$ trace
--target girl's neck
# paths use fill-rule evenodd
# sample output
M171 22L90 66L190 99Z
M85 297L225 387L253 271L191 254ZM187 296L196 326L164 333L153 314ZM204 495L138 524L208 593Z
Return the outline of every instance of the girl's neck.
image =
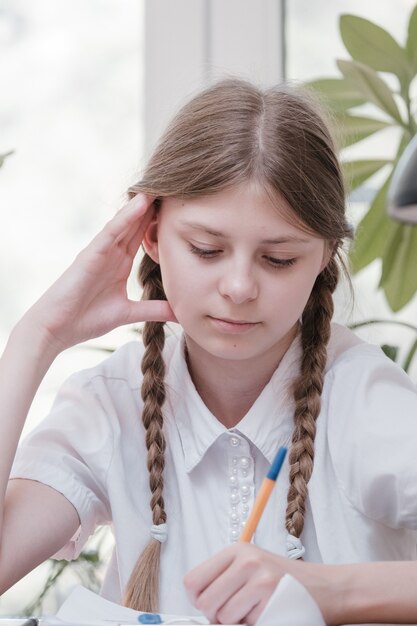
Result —
M186 337L186 359L189 372L198 393L206 406L221 423L228 428L236 426L249 410L271 378L282 358L292 342L297 332L297 327L293 332L289 333L279 345L274 346L273 350L255 359L247 360L237 360L223 359L216 357L202 349L188 337Z

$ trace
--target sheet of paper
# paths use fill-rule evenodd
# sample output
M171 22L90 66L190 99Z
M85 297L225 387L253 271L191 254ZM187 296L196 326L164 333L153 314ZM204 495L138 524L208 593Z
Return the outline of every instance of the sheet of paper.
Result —
M112 626L112 624L138 624L138 619L139 612L112 602L92 592L81 586L77 586L63 603L56 616L59 619L76 625L91 626ZM161 617L163 622L167 622L180 619L187 624L209 624L208 620L202 616L189 616L167 615L163 614Z
M137 618L140 613L107 600L81 586L77 586L63 603L55 617L44 621L46 626L65 626L69 624L76 626L111 626L122 624L138 624ZM305 588L291 576L287 575L283 577L260 617L256 626L326 626L318 607ZM190 625L209 624L208 620L202 616L161 615L164 622L181 623Z

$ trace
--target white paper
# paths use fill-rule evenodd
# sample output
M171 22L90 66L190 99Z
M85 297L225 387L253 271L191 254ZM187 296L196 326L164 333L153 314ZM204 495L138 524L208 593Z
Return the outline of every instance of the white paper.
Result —
M64 602L55 617L42 620L45 626L65 626L69 624L80 626L113 626L121 624L138 624L137 619L140 612L111 602L79 585L75 588ZM257 622L256 626L325 626L325 622L317 605L305 588L290 575L285 575L281 580ZM181 620L187 625L209 624L208 620L202 616L189 616L167 615L162 614L161 619L165 622Z
M109 625L109 621L122 622L120 621L133 622L137 622L137 618L138 612L132 609L127 608L109 601L78 584L72 591L61 606L56 615L59 619L76 624L89 624L99 626Z
M64 602L56 615L58 619L71 624L86 626L111 626L115 624L138 624L138 616L141 612L128 608L112 602L79 585L75 588ZM162 622L167 622L181 619L187 624L209 624L209 621L203 616L184 616L161 614Z

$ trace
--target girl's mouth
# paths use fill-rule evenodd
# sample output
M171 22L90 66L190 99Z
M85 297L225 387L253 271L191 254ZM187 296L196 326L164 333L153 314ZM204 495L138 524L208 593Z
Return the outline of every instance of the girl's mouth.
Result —
M252 322L245 320L236 320L225 318L217 318L210 316L208 316L211 321L217 330L221 332L232 333L236 333L236 334L249 332L259 325L259 322Z

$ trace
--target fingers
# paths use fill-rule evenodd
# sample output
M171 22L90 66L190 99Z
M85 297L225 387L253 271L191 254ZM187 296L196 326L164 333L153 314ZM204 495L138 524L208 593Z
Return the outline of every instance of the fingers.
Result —
M151 221L154 214L154 210L149 210L144 216L142 221L138 222L138 224L134 233L129 235L129 238L126 237L126 249L129 256L134 257L138 251L139 248L143 240L146 231Z
M127 216L127 224L125 230L121 232L119 236L116 239L116 243L121 244L122 242L128 247L131 240L140 233L142 239L145 232L155 212L155 209L153 203L153 199L146 198L147 201L145 205L139 205L139 214L137 213L137 209L134 205L133 209L128 208L126 212L131 214Z
M221 623L239 623L243 621L251 626L262 611L283 573L276 556L248 544L236 544L223 550L213 558L209 559L187 574L184 579L184 583L193 604L207 616L212 622Z
M169 321L178 322L170 306L167 301L145 300L138 302L129 301L130 306L127 323L132 323L144 321L154 321L165 322Z
M104 227L94 241L95 246L98 252L104 253L111 246L119 244L125 240L127 244L138 231L143 235L152 216L154 210L152 206L155 198L139 194L133 198L121 209L116 214Z
M234 566L235 562L235 546L231 546L223 550L218 554L203 563L188 573L184 579L184 584L192 603L212 621L216 621L216 615L218 610L224 605L228 598L239 590L243 583L241 576Z
M217 612L215 616L217 622L224 624L237 624L243 621L248 626L253 625L263 609L263 604L261 604L262 596L258 593L256 588L249 591L248 586L242 586Z
M219 619L233 614L233 621L227 621L224 623L238 623L242 617L246 615L246 611L239 615L239 619L235 622L238 612L243 608L235 599L246 596L248 591L242 593L242 589L245 588L246 578L235 564L228 568L205 589L198 595L195 605L205 615L213 622L217 623ZM252 598L245 599L249 602L248 611L253 607Z
M195 603L203 591L230 566L234 559L234 551L230 548L226 548L218 554L204 562L186 574L183 581L189 597L192 603Z

